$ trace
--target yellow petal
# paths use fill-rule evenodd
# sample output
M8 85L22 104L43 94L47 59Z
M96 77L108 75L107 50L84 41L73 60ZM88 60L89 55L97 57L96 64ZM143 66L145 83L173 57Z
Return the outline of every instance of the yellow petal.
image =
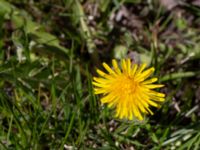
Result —
M107 93L109 92L104 89L100 88L95 88L94 90L95 94L102 94Z
M97 68L97 72L100 76L105 77L107 74L102 71L98 69Z
M160 88L164 86L163 84L148 84L143 86L149 89L151 89Z
M133 64L133 68L131 70L131 76L134 76L138 67L138 65L137 64Z
M148 95L151 95L159 97L165 97L165 94L158 92L156 92L152 90L151 89L148 93Z
M117 97L114 95L109 94L100 99L101 102L104 103L108 103L112 101L116 101L117 100L113 100Z
M93 80L99 83L105 84L109 84L110 80L103 78L101 78L93 77Z
M112 60L112 64L113 66L115 71L119 74L121 74L121 72L119 68L116 60L114 59Z
M145 69L146 65L144 62L139 68L136 73L137 74L139 74Z
M153 67L149 69L141 73L142 74L138 74L137 73L136 80L141 82L142 81L143 81L151 75L155 70Z
M150 99L151 99L155 101L162 102L166 99L162 97L152 96L151 94Z
M147 80L141 83L144 84L150 84L155 82L159 79L157 78L154 78Z
M156 107L158 107L160 105L154 102L155 101L148 100L148 103L153 106Z
M129 76L131 73L131 63L130 59L127 59L126 63L127 61L127 72Z
M103 63L104 68L111 74L115 74L115 72L105 63Z
M124 59L121 61L122 69L123 73L127 73L127 68L126 61Z
M98 87L100 87L104 88L110 86L107 84L103 84L105 83L101 84L103 83L92 82L92 84Z

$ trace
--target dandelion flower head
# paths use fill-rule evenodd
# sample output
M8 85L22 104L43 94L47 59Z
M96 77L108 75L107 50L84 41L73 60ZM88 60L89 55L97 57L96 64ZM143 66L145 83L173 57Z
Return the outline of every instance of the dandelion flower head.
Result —
M109 67L106 63L103 63L103 67L106 69L107 73L104 72L98 69L97 70L99 77L93 77L93 81L94 89L95 94L103 94L100 100L102 104L108 104L108 108L109 107L115 108L115 116L118 118L123 119L123 118L131 120L135 118L140 119L138 120L143 120L145 114L149 114L153 115L153 113L150 109L151 106L160 107L160 105L164 100L165 94L156 91L153 89L159 88L164 86L161 84L153 84L159 79L155 78L147 79L153 73L155 69L153 67L145 70L146 64L136 65L138 64L132 64L130 59L123 59L121 62L121 67L119 67L117 61L113 58L112 63L113 67Z

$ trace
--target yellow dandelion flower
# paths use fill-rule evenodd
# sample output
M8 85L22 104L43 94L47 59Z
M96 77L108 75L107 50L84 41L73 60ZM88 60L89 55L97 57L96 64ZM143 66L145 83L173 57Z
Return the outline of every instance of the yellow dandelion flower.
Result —
M100 102L104 104L107 103L108 107L112 107L116 108L116 117L121 119L124 118L131 120L134 118L141 120L143 119L144 114L149 114L153 115L153 113L149 107L152 106L156 107L160 107L160 103L164 101L165 94L152 90L158 88L165 86L161 84L152 84L158 80L157 78L153 78L146 80L155 70L153 67L146 70L144 70L147 64L143 64L139 66L131 63L130 59L124 60L121 61L121 70L119 67L116 60L114 58L112 61L113 68L109 67L106 63L103 63L103 67L107 70L108 74L98 69L97 68L97 72L101 77L94 77L93 80L94 90L95 94L103 94Z

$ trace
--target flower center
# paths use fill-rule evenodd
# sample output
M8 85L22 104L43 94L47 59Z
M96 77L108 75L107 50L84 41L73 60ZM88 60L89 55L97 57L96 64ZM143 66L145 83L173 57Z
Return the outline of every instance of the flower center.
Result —
M135 81L134 82L134 78L126 77L124 78L126 79L122 79L124 80L120 83L121 85L120 84L121 88L121 89L124 93L125 94L132 94L136 92L139 86L139 83Z

